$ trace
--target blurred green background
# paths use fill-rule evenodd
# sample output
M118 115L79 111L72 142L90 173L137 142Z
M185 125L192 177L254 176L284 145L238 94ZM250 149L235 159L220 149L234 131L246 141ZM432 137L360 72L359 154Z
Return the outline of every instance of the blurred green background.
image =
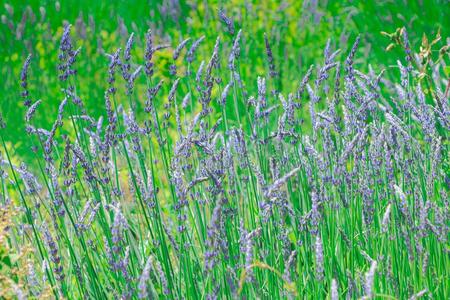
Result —
M370 64L376 72L394 65L399 57L405 57L401 49L385 50L390 41L379 32L393 32L400 27L406 27L412 46L418 49L423 35L434 36L440 27L443 43L448 43L448 35L450 28L450 6L449 1L300 1L90 1L5 1L0 8L1 20L0 31L1 113L6 121L6 139L23 158L31 158L23 118L26 111L20 96L19 76L23 62L29 53L33 55L28 78L33 101L39 99L43 101L36 115L35 124L46 129L50 128L63 95L61 83L57 79L57 55L63 25L66 21L73 25L72 36L76 45L83 47L75 65L78 72L76 83L78 94L84 102L88 112L95 117L104 114L104 97L108 59L105 53L112 53L119 47L124 47L130 33L134 31L136 44L132 52L134 64L143 64L143 35L150 28L154 31L156 44L170 44L173 48L182 40L188 37L195 39L206 36L192 65L195 71L202 59L208 60L218 35L222 39L222 58L225 63L234 37L228 33L218 17L218 9L222 8L234 23L236 30L242 28L241 56L240 71L249 92L256 91L256 75L268 74L264 52L264 31L268 34L277 65L281 74L279 85L282 91L291 91L301 79L310 64L320 64L323 60L323 50L329 38L333 48L341 48L344 55L352 45L356 35L361 34L361 43L355 62L359 69L367 70ZM168 49L159 53L156 58L157 77L168 77L172 50ZM145 102L145 92L137 93L137 102ZM137 80L137 90L144 90L144 81ZM387 72L387 76L396 76L396 72ZM125 96L120 102L127 103Z

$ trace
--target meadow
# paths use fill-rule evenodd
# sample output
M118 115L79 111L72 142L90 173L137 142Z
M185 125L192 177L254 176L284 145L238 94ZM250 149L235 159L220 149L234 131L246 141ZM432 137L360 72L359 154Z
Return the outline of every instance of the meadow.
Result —
M449 39L450 5L445 1L368 1L362 2L308 1L202 1L188 1L47 2L7 3L1 8L0 41L0 71L3 78L0 118L0 299L446 299L450 298L448 233L450 173L448 153L450 121Z

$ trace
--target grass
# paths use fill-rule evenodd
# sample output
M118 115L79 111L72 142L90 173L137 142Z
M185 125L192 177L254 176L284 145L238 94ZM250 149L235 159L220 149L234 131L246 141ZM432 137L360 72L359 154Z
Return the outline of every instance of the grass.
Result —
M98 4L55 8L46 5L47 17L25 30L22 39L5 38L12 35L3 26L1 35L12 47L4 47L5 101L2 113L1 184L0 287L5 298L150 298L173 299L257 298L448 299L448 199L449 179L448 146L449 112L447 27L443 3L412 5L385 3L377 7L368 1L355 7L331 3L314 8L311 3L254 5L250 8L241 3L186 5L167 10L156 6L150 25L141 15L150 10L118 2L109 6ZM102 21L119 11L124 11L122 30L114 31L115 23ZM16 24L21 4L7 18ZM87 25L73 21L81 11ZM203 35L203 39L194 53L192 45ZM178 44L187 37L191 38L181 50ZM219 18L217 8L224 8L225 17ZM60 27L66 17L73 25ZM24 52L31 52L28 68ZM90 13L97 25L85 20ZM34 12L39 3L29 3ZM191 48L194 60L187 59Z

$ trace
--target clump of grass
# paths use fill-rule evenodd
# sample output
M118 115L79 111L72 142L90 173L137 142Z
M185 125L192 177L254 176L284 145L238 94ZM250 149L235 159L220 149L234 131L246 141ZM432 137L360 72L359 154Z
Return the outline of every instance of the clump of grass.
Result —
M202 57L196 52L204 38L185 40L175 47L168 76L154 65L153 54L168 46L155 44L150 30L145 36L143 57L131 56L136 37L131 35L123 49L111 49L105 79L105 112L98 120L90 116L78 91L76 60L81 59L82 51L73 45L68 24L60 42L58 74L62 90L57 118L50 128L39 128L32 116L43 112L44 99L36 100L27 90L27 69L32 57L27 60L20 80L28 111L24 113L31 147L36 159L36 169L18 163L2 136L2 203L7 204L10 197L19 212L21 229L11 233L17 247L28 243L36 250L30 261L33 268L42 270L37 286L28 278L27 296L39 297L45 285L51 285L54 298L160 298L164 299L201 298L326 298L402 298L425 296L443 299L450 297L446 282L448 268L448 158L449 100L442 71L447 57L442 56L433 64L432 77L417 76L416 70L423 62L414 58L405 32L402 43L408 56L399 59L400 81L393 82L372 71L366 74L357 70L354 62L361 39L357 38L348 54L342 54L328 43L324 51L323 65L309 67L296 90L286 92L279 84L278 62L272 54L276 45L270 42L270 35L263 35L268 74L242 74L239 67L246 62L239 51L246 31L235 30L233 21L221 10L218 15L227 27L227 37L218 37L210 57ZM137 80L145 81L147 88L144 93L134 87ZM183 57L186 48L187 73L178 67ZM226 47L222 40L227 38L231 47ZM256 94L248 86L257 86Z

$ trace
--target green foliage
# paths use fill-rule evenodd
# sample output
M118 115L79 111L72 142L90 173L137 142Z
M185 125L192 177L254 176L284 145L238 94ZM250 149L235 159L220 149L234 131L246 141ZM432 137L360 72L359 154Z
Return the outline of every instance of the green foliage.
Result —
M5 4L0 28L2 89L0 133L0 286L0 297L19 297L85 299L266 299L304 298L309 299L448 299L449 181L449 122L448 33L449 27L448 2L408 1L347 2L335 1L193 1L189 2L95 1L41 2ZM190 47L204 35L192 61L187 59ZM20 74L29 53L31 57L27 77ZM174 58L176 46L189 37L186 47Z
M441 28L441 35L447 37L450 24L447 13L449 4L445 1L365 1L357 2L335 1L319 1L317 6L311 1L228 1L181 1L172 8L169 1L114 1L110 2L86 1L67 1L61 2L33 1L7 3L1 8L2 20L0 27L0 69L3 83L1 87L1 112L10 125L6 139L14 143L19 154L24 157L29 156L22 118L24 112L19 93L19 76L23 61L30 52L33 56L30 73L30 88L35 99L42 99L47 114L37 116L41 126L48 129L62 97L60 84L57 80L57 51L64 21L73 24L76 30L76 45L82 47L81 53L90 59L77 62L78 93L86 100L86 110L98 117L103 111L103 94L106 87L101 75L106 69L108 61L104 53L113 53L120 44L124 45L129 33L134 32L137 38L137 55L142 55L142 43L144 34L148 28L153 28L157 43L168 43L173 46L187 37L194 39L204 35L207 40L201 46L202 54L211 53L216 37L221 35L224 45L232 44L232 37L224 31L224 27L217 18L218 7L223 8L233 19L236 28L241 28L245 33L242 54L247 63L240 66L243 74L265 74L264 61L261 55L264 50L263 33L267 32L272 43L275 59L279 63L280 75L279 89L289 90L303 75L311 64L319 64L322 50L328 39L332 39L333 46L346 51L356 36L361 34L364 45L356 64L367 71L367 62L371 63L378 72L396 63L396 59L401 53L401 49L395 49L394 53L384 51L389 42L380 32L392 32L404 26L409 32L412 46L419 47L423 33L432 36ZM158 58L158 66L167 72L168 65ZM249 90L257 87L253 84L249 84ZM145 86L145 82L138 82L137 85Z

